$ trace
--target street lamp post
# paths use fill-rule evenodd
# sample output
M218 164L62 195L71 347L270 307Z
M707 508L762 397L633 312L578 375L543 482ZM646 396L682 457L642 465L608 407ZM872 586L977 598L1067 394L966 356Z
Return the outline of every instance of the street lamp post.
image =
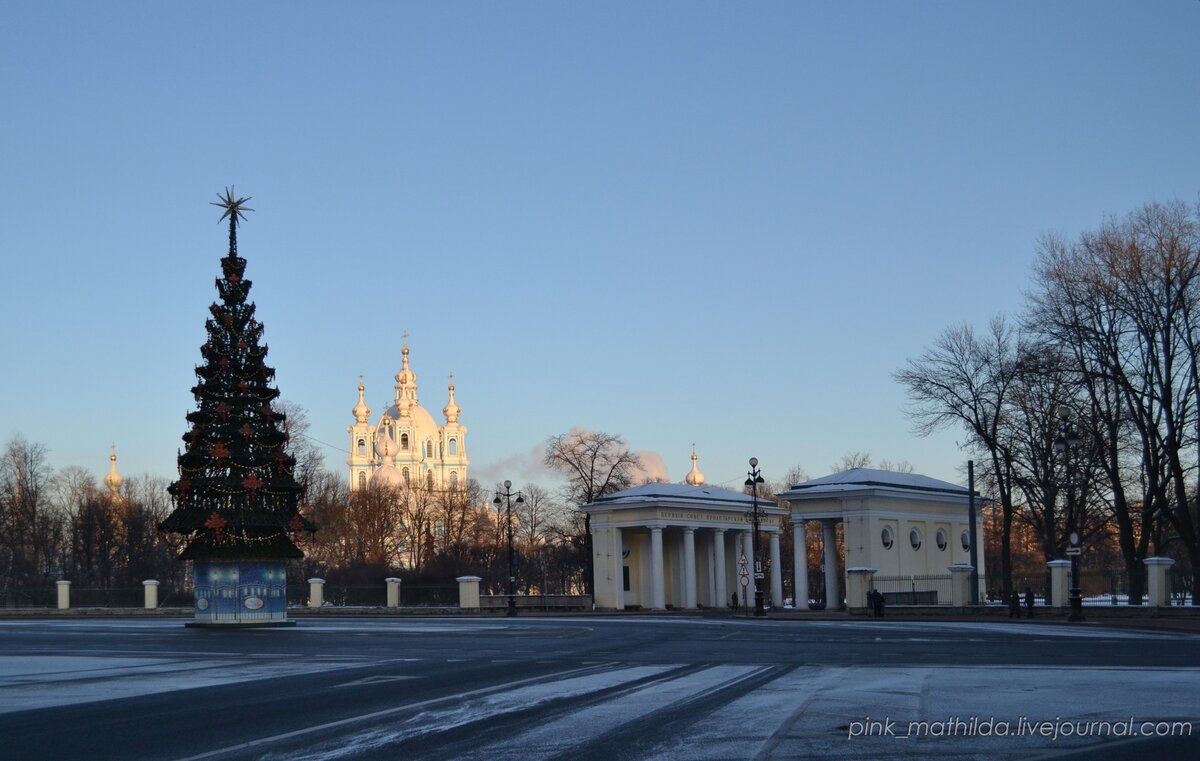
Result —
M1072 423L1064 417L1059 435L1054 440L1054 450L1063 456L1067 488L1067 520L1069 536L1069 546L1067 551L1071 561L1071 586L1069 592L1070 612L1067 620L1073 622L1083 622L1082 599L1079 578L1080 535L1078 531L1075 488L1075 465L1074 456L1080 447L1081 440Z
M507 480L503 483L504 491L497 491L493 501L498 513L502 504L505 508L507 531L507 561L508 573L507 594L508 598L506 615L512 617L517 615L515 599L515 586L513 544L512 513L513 498L514 494L511 490L512 481ZM523 496L517 491L515 503L519 506L524 504Z
M759 534L760 516L757 497L757 487L764 482L758 467L758 461L755 456L749 459L750 470L745 485L751 487L752 491L753 525L752 546L754 569L755 599L755 607L754 616L759 617L765 617L765 612L763 598L762 582L764 574L759 545Z

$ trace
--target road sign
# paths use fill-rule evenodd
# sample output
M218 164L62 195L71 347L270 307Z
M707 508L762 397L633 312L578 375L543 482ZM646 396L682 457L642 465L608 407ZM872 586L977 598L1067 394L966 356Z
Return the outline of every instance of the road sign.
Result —
M1066 550L1066 554L1069 556L1077 556L1081 555L1081 547L1068 547Z

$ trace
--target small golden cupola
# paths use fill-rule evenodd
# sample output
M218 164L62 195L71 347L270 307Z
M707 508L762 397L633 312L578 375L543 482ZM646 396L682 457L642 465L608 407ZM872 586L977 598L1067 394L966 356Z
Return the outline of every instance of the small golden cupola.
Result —
M451 375L448 384L448 389L449 399L447 404L443 409L443 413L447 424L452 424L457 423L458 418L461 413L461 409L456 403L454 394L455 388L453 381L453 375Z
M692 463L691 470L687 475L685 480L687 484L695 486L703 485L705 481L703 473L698 468L698 456L696 452L695 444L693 444L693 449L691 457Z
M371 411L370 407L365 402L365 387L362 376L360 374L360 381L358 385L358 402L352 411L355 417L356 423L364 424L368 422Z
M120 488L123 483L123 478L118 472L116 466L117 457L114 443L110 457L110 472L104 477L103 481L113 498L118 498Z

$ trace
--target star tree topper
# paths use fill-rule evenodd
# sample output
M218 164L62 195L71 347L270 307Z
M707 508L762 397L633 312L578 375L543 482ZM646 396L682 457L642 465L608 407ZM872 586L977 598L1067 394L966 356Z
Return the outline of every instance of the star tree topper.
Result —
M243 205L251 199L251 197L235 198L234 186L230 186L225 189L224 195L217 193L219 201L209 203L224 208L224 212L217 223L229 218L232 227L236 227L240 218L243 222L246 218L243 212L251 212L255 210Z

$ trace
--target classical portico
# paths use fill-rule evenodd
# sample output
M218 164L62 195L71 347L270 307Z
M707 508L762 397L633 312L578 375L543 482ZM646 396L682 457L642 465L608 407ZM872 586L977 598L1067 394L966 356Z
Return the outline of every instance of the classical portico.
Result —
M651 483L609 495L583 507L591 519L596 607L604 609L622 609L631 606L660 610L670 608L727 607L736 591L740 604L745 601L740 573L743 556L750 574L747 590L753 599L753 497L742 493L707 485ZM770 500L759 497L760 551L767 560L763 587L772 605L782 608L783 598L779 534L781 518L787 513Z
M840 583L845 568L868 568L883 576L920 576L945 574L950 566L970 563L970 535L968 515L969 491L964 487L917 474L858 468L795 485L776 497L789 503L794 535L796 607L804 609L809 599L807 555L807 522L819 522L823 536L826 599L831 608L841 606ZM840 521L843 525L844 562L842 575L837 572L840 563L835 529ZM978 563L983 568L983 527L981 514L977 517Z

